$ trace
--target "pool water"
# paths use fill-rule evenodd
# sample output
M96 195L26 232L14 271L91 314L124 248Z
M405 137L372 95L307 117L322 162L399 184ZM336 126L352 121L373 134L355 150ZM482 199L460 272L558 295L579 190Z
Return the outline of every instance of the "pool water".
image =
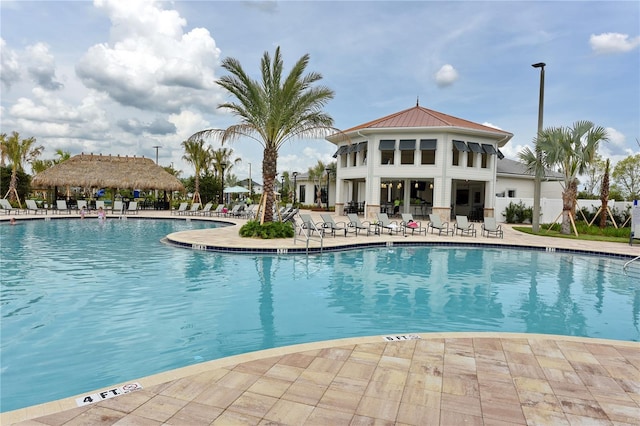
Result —
M187 250L161 244L161 237L182 229L211 228L211 223L164 220L109 220L104 223L93 220L36 221L14 226L0 226L1 292L1 411L6 411L108 387L113 384L208 360L273 347L345 337L426 332L475 331L544 333L640 341L640 282L622 273L623 260L535 251L464 248L386 248L327 253L313 256L231 255Z

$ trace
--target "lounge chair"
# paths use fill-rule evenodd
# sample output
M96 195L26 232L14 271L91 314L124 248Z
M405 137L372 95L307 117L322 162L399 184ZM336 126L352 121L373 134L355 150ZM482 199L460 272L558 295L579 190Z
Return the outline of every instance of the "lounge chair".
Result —
M286 222L293 221L294 223L294 229L295 227L295 216L298 212L300 210L296 209L292 209L291 211L284 216L281 217L281 222L285 223Z
M483 236L487 236L494 235L497 237L503 238L503 232L500 225L496 224L496 219L493 217L485 217L481 232Z
M84 207L85 213L87 213L89 212L89 208L86 200L78 200L77 203L77 209L79 213Z
M220 203L222 204L218 204L215 210L209 211L211 212L207 215L211 216L215 215L219 217L223 214L223 209L225 208L224 204Z
M56 200L56 211L55 209L56 214L62 214L60 213L65 212L68 214L72 213L71 212L71 208L67 206L66 200Z
M97 200L96 203L96 210L98 210L101 206L103 210L106 210L105 201L103 200Z
M358 214L349 213L347 216L349 220L348 227L348 232L355 232L357 237L359 231L367 230L367 237L371 232L375 232L375 226L368 221L361 221L357 215Z
M245 208L242 212L242 217L246 218L247 219L252 219L255 215L257 210L257 206L256 204L252 204Z
M124 206L122 201L120 200L115 200L112 207L112 213L115 214L121 215L123 212Z
M213 203L210 202L206 204L205 205L202 210L197 211L196 214L200 216L206 216L210 215L212 206L213 206Z
M128 205L128 207L124 212L124 214L138 214L138 205L137 201L130 201Z
M35 200L25 200L26 206L26 211L27 213L32 212L37 215L39 213L47 214L47 209L38 207L38 206Z
M2 210L5 214L9 214L9 215L13 213L17 215L17 214L21 214L24 210L14 208L7 199L0 199L0 210Z
M301 213L299 216L301 220L301 225L300 223L298 234L301 234L303 230L307 230L309 234L313 234L313 232L318 232L319 234L323 234L322 224L313 222L313 220L310 214Z
M323 221L322 226L322 230L323 234L329 232L334 238L336 234L336 231L344 231L345 238L347 236L347 232L348 228L346 222L335 222L331 214L320 214L321 218Z
M475 224L473 223L469 223L466 216L457 215L456 218L455 228L454 229L456 234L460 231L460 235L467 235L475 237L476 233Z
M426 234L426 228L422 227L422 222L414 220L412 213L401 213L402 220L400 224L405 235L410 231L413 236L416 232L419 234Z
M390 235L394 233L398 234L402 229L397 221L391 221L386 213L376 213L377 221L376 225L377 227L377 233L381 235L383 230L388 230Z
M240 204L235 204L232 209L225 214L226 217L236 217L240 215L242 205Z
M187 210L188 204L187 202L181 202L178 209L173 211L172 212L173 215L182 215Z
M191 207L190 209L185 211L184 214L187 215L196 215L200 207L201 203L192 203Z
M444 231L447 236L450 232L453 236L454 229L449 229L449 222L443 222L438 214L433 214L429 214L430 220L428 227L431 231L432 235L437 228L440 236Z

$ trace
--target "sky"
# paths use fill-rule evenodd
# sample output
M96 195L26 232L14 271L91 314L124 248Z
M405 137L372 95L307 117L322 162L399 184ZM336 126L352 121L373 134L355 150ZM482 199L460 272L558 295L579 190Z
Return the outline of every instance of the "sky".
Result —
M307 70L322 74L321 83L336 92L325 108L339 129L346 129L414 106L418 100L420 106L511 132L515 136L501 151L512 160L526 146L530 146L537 131L541 71L531 64L545 62L544 127L570 126L577 120L589 120L606 129L611 139L600 147L600 154L614 162L640 152L640 2L636 1L256 1L162 1L124 0L69 1L0 1L0 132L18 131L22 137L35 137L45 148L42 158L55 158L56 148L75 154L84 153L145 156L183 171L182 177L193 175L193 168L184 161L181 143L198 130L224 128L239 121L217 105L233 100L215 81L226 72L219 65L224 58L236 58L252 78L260 79L259 63L265 51L272 54L280 46L286 74L302 55L311 55ZM332 162L335 145L322 140L292 140L279 150L278 171L305 172L319 161ZM250 177L261 183L262 145L249 139L232 142L233 156L243 160L230 171L240 179ZM214 150L221 145L211 139Z

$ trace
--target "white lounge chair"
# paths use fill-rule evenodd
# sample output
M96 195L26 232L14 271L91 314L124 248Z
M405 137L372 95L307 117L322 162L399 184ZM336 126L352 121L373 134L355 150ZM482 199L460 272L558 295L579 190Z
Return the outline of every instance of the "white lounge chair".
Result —
M431 230L432 235L437 228L440 236L444 232L447 236L450 232L453 236L454 230L449 228L449 222L443 222L438 214L433 214L433 213L429 215L430 219L428 226Z
M0 205L1 209L4 213L5 214L20 214L24 211L13 207L7 199L0 199Z
M376 213L377 221L376 225L377 227L377 233L381 235L384 230L388 230L390 235L394 233L398 234L402 229L397 221L393 221L389 219L387 213Z
M202 216L206 216L210 215L212 206L213 206L213 203L210 202L206 204L205 205L202 210L197 211L196 214Z
M320 223L316 224L313 220L310 214L300 213L299 216L301 220L299 227L298 233L301 234L305 229L310 236L314 232L318 232L320 235L322 232L322 226Z
M27 199L29 200L25 200L27 213L32 212L34 213L32 214L44 213L42 214L47 214L47 209L39 207L38 206L35 200L31 200Z
M115 200L112 209L113 214L116 214L121 215L123 212L123 202L120 200Z
M67 206L66 200L56 200L56 208L55 212L60 215L62 212L66 212L66 214L70 214L71 212L71 208Z
M187 209L188 205L188 203L186 202L181 202L177 210L172 211L172 214L175 215L180 215L184 214Z
M485 217L481 232L483 236L489 237L491 235L498 237L503 238L503 232L500 225L496 224L496 219L493 217Z
M128 205L128 207L124 212L124 214L138 214L138 205L137 201L130 201Z
M348 232L355 232L357 237L359 231L367 230L367 237L371 232L375 232L375 226L368 221L361 221L357 215L358 214L349 213L347 216L349 220L348 227Z
M186 215L196 215L200 207L201 203L192 203L191 208L183 213Z
M320 214L323 221L322 228L323 234L329 232L334 238L337 231L343 231L346 238L348 228L346 222L335 222L331 214Z
M473 223L469 223L467 217L461 215L457 215L456 218L455 228L454 229L456 234L460 231L460 235L467 235L475 237L476 233L475 224Z
M426 236L426 228L422 227L422 222L414 220L412 213L401 213L402 220L400 224L402 228L404 234L406 235L409 230L413 236L415 233L422 234L424 233Z

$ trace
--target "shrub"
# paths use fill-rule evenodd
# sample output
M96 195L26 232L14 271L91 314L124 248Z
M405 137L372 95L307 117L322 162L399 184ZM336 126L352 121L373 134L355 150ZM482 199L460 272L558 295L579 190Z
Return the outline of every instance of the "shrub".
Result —
M526 207L524 203L521 201L517 204L512 203L511 201L502 214L505 216L507 223L523 223L526 221L531 221L533 214L533 209L530 207Z
M289 238L293 237L295 232L290 222L273 222L265 223L261 225L259 221L251 220L253 221L249 221L240 228L239 235L246 238L260 238L264 239L285 238Z

